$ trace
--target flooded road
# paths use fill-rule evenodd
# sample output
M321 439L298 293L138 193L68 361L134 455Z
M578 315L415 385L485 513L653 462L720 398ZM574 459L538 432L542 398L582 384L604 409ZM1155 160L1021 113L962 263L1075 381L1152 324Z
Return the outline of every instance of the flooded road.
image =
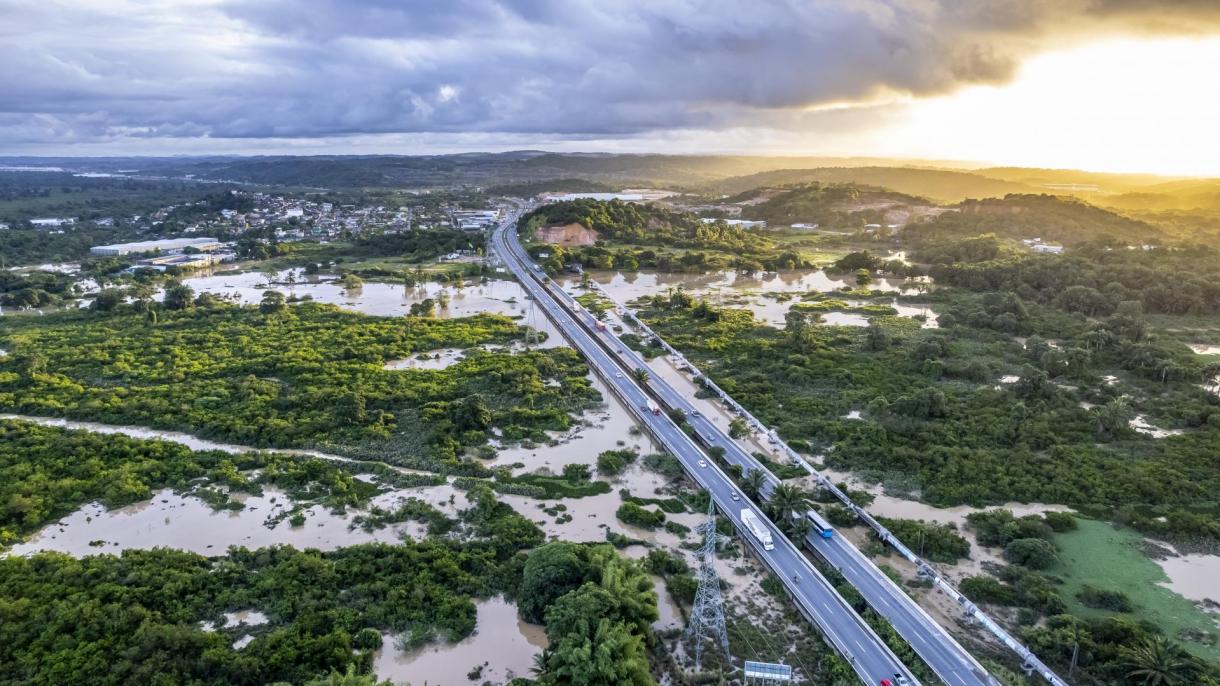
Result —
M465 686L487 682L498 684L506 683L516 676L529 677L534 657L547 647L545 632L541 626L529 624L518 619L516 606L498 597L476 602L477 616L475 633L454 644L433 643L409 652L400 651L396 646L397 636L384 635L382 648L374 654L374 671L379 679L387 679L397 684L409 683L413 686ZM475 678L470 677L480 666L484 667Z

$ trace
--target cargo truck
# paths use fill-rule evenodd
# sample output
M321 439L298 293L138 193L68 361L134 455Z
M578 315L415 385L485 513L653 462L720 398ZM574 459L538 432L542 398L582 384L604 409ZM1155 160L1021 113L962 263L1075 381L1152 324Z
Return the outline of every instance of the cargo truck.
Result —
M765 550L774 550L774 544L771 533L761 520L752 510L748 509L742 509L740 514L743 523L750 532L762 545Z

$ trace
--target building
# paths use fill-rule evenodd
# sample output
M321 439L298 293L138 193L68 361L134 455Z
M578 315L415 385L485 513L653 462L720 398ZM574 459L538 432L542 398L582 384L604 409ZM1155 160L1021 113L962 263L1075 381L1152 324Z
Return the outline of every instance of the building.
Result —
M767 222L763 220L722 219L718 218L702 218L701 221L706 224L712 224L721 221L730 226L734 226L744 228L766 228Z
M65 218L53 217L55 218L34 218L30 219L30 223L37 228L57 228L63 226L70 226L76 223L76 218L71 217Z
M795 223L791 225L791 229L804 230L816 230L820 225L816 223Z
M128 270L133 271L140 269L151 269L159 271L165 271L170 268L185 269L197 269L212 266L221 262L227 257L231 258L233 254L223 253L202 252L195 254L169 254L140 260Z
M1031 246L1034 252L1038 253L1055 254L1061 254L1065 248L1061 245L1051 244L1044 244L1040 243Z
M118 244L95 246L89 249L92 255L107 256L117 256L155 252L167 254L177 254L189 247L202 252L213 252L221 248L221 244L216 238L201 237L199 238L182 238L135 242Z

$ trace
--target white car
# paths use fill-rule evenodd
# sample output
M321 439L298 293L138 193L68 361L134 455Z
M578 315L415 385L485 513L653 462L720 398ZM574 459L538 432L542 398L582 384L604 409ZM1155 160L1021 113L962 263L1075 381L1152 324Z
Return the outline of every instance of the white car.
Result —
M698 466L702 468L706 468L707 464L705 460L700 459L698 462Z
M735 491L731 493L731 499L734 501L740 501L740 495L736 492Z
M624 375L620 372L616 372L615 375L616 378L622 378L623 376Z

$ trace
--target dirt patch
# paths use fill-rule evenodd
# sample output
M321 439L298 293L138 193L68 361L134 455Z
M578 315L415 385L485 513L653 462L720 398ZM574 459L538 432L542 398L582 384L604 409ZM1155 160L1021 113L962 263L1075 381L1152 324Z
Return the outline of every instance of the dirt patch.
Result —
M557 224L545 226L538 229L534 235L537 240L565 247L580 246L591 246L599 239L599 235L594 231L585 227L579 223L571 223L564 225Z

